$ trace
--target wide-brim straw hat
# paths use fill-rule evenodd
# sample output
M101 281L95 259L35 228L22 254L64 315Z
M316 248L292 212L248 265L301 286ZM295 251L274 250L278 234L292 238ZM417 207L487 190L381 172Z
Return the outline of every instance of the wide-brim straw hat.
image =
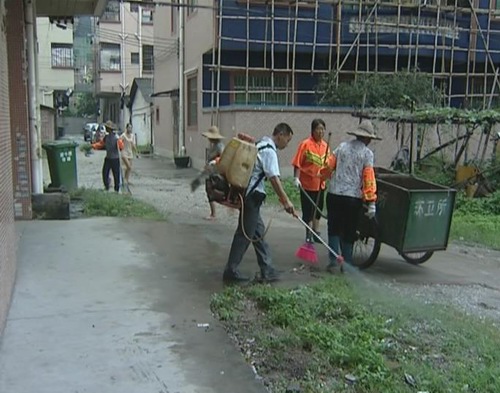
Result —
M356 136L361 137L368 138L376 140L382 140L382 138L378 137L375 132L372 122L368 120L363 120L358 126L357 130L347 132L347 134Z
M117 130L117 126L110 120L108 120L108 121L104 123L104 126L108 129L113 130Z
M226 138L224 136L220 134L218 127L214 126L211 126L207 131L202 133L203 136L209 139L222 139Z

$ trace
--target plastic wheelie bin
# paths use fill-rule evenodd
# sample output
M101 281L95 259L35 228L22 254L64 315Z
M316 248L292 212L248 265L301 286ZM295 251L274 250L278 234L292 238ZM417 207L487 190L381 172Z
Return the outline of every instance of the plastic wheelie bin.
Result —
M76 150L77 143L70 141L51 141L43 144L42 147L46 151L50 174L51 180L50 188L59 188L68 191L78 188L77 179L77 173Z

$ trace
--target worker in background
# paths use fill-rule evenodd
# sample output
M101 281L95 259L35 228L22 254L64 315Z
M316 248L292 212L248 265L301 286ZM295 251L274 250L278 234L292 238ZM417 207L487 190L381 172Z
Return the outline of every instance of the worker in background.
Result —
M108 191L110 187L110 181L109 177L110 171L112 172L114 181L114 190L119 193L120 185L120 174L121 170L120 165L120 154L119 150L123 150L124 145L122 140L116 134L117 127L112 121L108 120L104 125L107 133L103 139L93 144L92 147L97 150L107 150L102 169L102 177L105 190Z
M356 130L347 133L357 138L340 144L334 151L331 165L322 170L323 177L331 179L326 199L328 219L328 237L329 246L337 253L343 256L346 262L352 263L353 245L356 240L356 234L358 219L364 203L366 208L365 215L371 219L375 217L376 211L377 190L374 169L374 154L368 147L372 140L381 140L375 133L372 123L368 120L363 120ZM330 254L330 261L327 268L330 272L336 265L336 258Z
M222 141L225 137L220 134L219 128L215 126L212 126L205 132L201 134L208 139L209 143L206 156L206 164L205 169L208 173L211 168L215 168L214 161L220 157L224 149L224 145ZM211 200L207 191L207 193L210 209L210 215L205 218L208 220L213 220L216 218L216 214L215 201Z
M250 178L246 193L244 202L240 211L238 226L234 235L228 259L223 276L224 282L241 282L250 280L239 273L238 267L251 242L255 250L260 271L260 280L264 282L272 282L279 279L278 273L273 266L269 246L264 239L265 227L260 212L260 208L266 197L264 179L268 180L273 188L286 212L295 215L294 207L283 188L280 179L280 172L277 151L285 148L292 139L293 131L287 123L280 123L275 127L271 137L266 136L257 142L257 159Z
M323 139L326 127L325 122L321 119L314 119L311 124L311 135L300 143L296 153L292 161L294 168L294 184L300 191L302 218L313 230L315 234L306 229L306 242L318 241L316 235L320 236L319 226L324 204L324 191L327 183L320 176L320 172L327 163L328 145Z

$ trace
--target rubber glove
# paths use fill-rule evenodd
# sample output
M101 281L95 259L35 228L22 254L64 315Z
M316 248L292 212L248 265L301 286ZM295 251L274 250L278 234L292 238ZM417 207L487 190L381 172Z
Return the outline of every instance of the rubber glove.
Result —
M301 187L301 183L298 177L294 177L293 183L296 188L300 188Z
M367 204L367 210L365 214L369 219L373 219L375 217L376 211L376 204L373 202L371 202Z

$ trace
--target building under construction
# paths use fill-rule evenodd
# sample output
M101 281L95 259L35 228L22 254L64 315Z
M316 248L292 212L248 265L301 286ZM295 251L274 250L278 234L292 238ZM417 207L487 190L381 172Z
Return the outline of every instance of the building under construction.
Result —
M182 145L195 157L204 158L203 138L193 138L194 131L202 131L212 124L217 124L226 135L242 130L258 135L268 131L277 121L288 121L297 132L308 134L311 120L321 116L342 139L342 131L357 124L349 108L341 110L323 104L319 87L322 77L329 74L334 83L352 81L364 74L371 73L391 74L402 71L417 71L431 75L434 85L443 93L445 105L473 108L496 106L500 88L500 2L481 0L402 0L390 2L386 0L219 0L214 2L200 0L196 9L189 2L186 16L184 52L186 60L184 72L185 95L181 101L186 107L179 112L176 103L157 99L157 144L177 153ZM167 88L175 91L178 85L177 58L172 58L170 68L162 66L161 61L155 62L155 92ZM178 8L160 7L169 8L159 20L171 20L171 24L164 27L166 37L176 30ZM396 144L383 143L387 151L379 154L387 162L396 153ZM176 127L178 112L185 113L185 127ZM173 125L173 145L164 131ZM386 142L395 139L389 125ZM170 100L179 100L173 95Z
M204 94L203 106L252 105L306 106L319 104L317 90L320 77L333 71L336 83L352 80L364 73L390 73L415 70L433 75L434 84L445 94L448 105L487 106L499 93L498 67L500 63L500 8L500 3L488 0L406 0L393 1L309 0L305 1L257 0L219 0L216 12L216 26L214 50L204 54L203 90Z

